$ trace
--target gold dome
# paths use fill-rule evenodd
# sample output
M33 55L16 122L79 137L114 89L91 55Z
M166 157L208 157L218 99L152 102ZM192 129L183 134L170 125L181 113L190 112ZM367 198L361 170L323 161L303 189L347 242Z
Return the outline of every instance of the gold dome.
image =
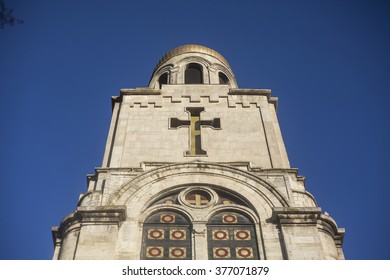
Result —
M200 53L210 55L218 59L219 60L229 68L230 68L229 64L228 63L224 57L216 51L214 50L201 45L191 44L186 44L188 45L183 45L175 48L169 51L160 59L155 68L156 69L165 62L171 58L178 55L186 53Z

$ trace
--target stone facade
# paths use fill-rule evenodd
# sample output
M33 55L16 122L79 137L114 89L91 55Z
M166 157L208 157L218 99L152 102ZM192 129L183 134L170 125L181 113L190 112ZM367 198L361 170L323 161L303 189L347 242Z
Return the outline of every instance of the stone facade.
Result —
M312 195L305 190L305 181L289 163L276 114L277 98L271 97L271 91L262 89L239 89L230 66L224 58L214 50L198 45L185 45L172 50L162 57L155 69L147 88L121 89L119 97L113 97L113 112L102 167L96 169L95 174L88 176L88 191L80 196L76 211L64 218L59 227L53 227L54 259L336 259L343 259L342 245L344 230L337 227L333 219L321 211Z

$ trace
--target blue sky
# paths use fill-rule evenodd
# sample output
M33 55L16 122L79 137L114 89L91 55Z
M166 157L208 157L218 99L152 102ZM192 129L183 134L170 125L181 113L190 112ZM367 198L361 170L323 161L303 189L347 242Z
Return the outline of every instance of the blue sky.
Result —
M177 46L190 43L205 45L220 52L230 63L240 88L270 88L279 101L278 115L291 166L299 169L299 174L306 177L306 189L315 196L320 207L334 218L340 227L346 228L344 251L347 259L390 259L389 216L390 184L387 178L390 167L389 137L390 53L390 1L201 1L33 1L5 0L7 6L14 9L14 16L24 20L24 24L0 29L0 137L1 208L0 259L51 259L53 251L50 228L75 209L79 194L86 191L86 175L101 165L111 114L111 96L119 95L119 88L146 87L155 64L164 53Z

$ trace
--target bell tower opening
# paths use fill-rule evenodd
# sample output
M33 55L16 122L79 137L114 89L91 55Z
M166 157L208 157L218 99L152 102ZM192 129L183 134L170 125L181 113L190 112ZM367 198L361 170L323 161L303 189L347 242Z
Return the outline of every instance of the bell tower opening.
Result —
M189 63L185 71L185 84L202 84L203 82L203 75L202 66L196 63Z
M160 89L163 84L168 84L168 73L166 72L164 73L160 76L158 82L159 80L159 83Z
M220 72L218 74L219 80L219 84L229 84L229 80L228 78L224 73Z

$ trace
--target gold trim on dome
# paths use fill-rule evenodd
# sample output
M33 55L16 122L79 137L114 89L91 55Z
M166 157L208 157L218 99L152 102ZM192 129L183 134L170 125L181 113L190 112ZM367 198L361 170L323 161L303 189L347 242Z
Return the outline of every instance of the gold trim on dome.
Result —
M188 45L183 45L175 48L169 51L160 59L155 68L155 70L164 63L171 58L178 55L186 53L201 53L213 56L219 60L229 68L231 68L230 67L226 59L220 54L216 51L207 47L201 45L191 44L186 44Z

